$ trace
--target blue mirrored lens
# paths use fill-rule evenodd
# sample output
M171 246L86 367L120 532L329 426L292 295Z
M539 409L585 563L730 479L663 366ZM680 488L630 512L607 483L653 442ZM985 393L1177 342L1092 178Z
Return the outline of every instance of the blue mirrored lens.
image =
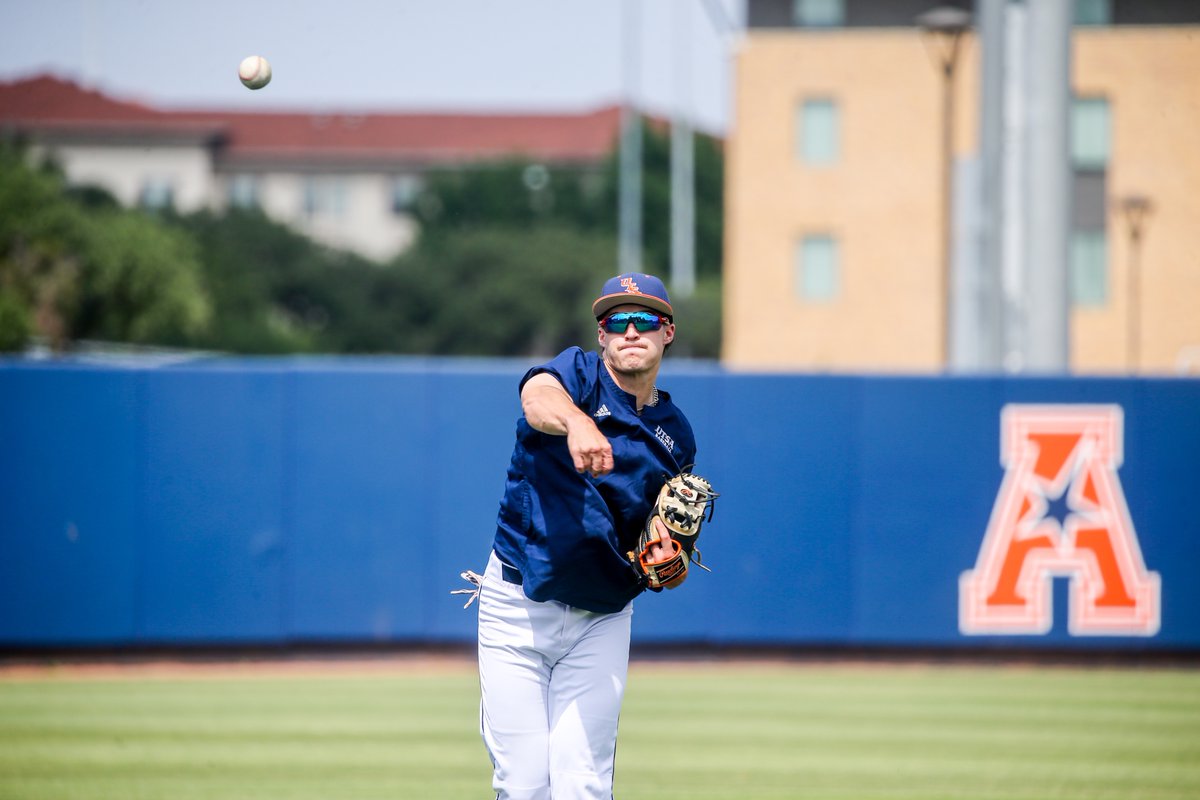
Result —
M623 333L627 330L628 325L632 323L637 331L644 332L660 329L665 320L662 316L651 312L621 312L613 314L605 318L602 323L606 331L613 333Z

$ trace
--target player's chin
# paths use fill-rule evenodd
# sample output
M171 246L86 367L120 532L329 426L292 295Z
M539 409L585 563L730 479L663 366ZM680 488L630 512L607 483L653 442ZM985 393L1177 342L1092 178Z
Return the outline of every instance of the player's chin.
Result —
M650 355L644 351L638 350L636 351L626 351L620 354L618 361L619 366L625 371L636 373L648 369L652 362Z

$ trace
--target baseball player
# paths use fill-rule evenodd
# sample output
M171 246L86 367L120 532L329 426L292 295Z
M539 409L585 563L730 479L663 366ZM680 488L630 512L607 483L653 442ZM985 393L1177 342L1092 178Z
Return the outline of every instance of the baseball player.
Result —
M655 386L662 358L675 336L672 307L662 280L646 274L623 274L607 281L591 309L597 320L598 353L571 347L547 363L529 370L519 384L522 409L490 559L478 591L478 648L481 685L481 732L494 766L493 785L498 798L527 800L611 798L619 712L626 683L633 598L647 588L675 588L687 573L663 584L648 579L631 556L641 535L650 569L677 550L661 519L650 516L666 477L693 465L696 449L692 428L666 392Z

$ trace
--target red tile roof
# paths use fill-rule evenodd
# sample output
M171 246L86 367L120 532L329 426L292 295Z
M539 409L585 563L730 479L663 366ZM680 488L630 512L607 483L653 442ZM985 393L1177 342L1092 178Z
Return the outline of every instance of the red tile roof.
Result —
M223 135L222 158L232 160L401 160L426 163L487 159L516 154L554 161L597 161L606 156L616 144L621 114L616 106L581 114L297 113L221 111L163 111L137 103L121 101L50 75L12 82L0 82L0 128L101 134L117 132L148 136L187 133Z
M0 82L0 128L14 128L21 130L67 132L89 132L101 135L128 133L167 135L185 133L204 135L218 133L224 127L211 121L201 123L135 103L120 101L52 76L44 75L29 79L11 82Z
M163 114L141 104L115 100L95 91L83 88L72 82L48 75L42 75L33 78L11 82L0 82L0 117L41 121L66 121L99 120L111 122L143 122L161 119Z
M227 113L215 115L198 112L179 114L179 118L200 122L218 119L229 127L228 155L232 157L270 158L308 156L380 158L387 157L426 161L448 161L493 158L516 154L556 161L592 161L601 159L615 146L619 125L619 111L615 108L577 115L370 114Z

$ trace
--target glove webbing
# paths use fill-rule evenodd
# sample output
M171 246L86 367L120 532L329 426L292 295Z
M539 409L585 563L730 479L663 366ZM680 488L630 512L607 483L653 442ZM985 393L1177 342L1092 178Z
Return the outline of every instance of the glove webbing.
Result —
M657 506L659 515L668 529L672 537L678 541L689 559L706 570L711 571L701 563L700 553L695 546L703 522L711 520L715 509L715 500L718 496L707 480L696 475L684 472L667 481L662 489Z

